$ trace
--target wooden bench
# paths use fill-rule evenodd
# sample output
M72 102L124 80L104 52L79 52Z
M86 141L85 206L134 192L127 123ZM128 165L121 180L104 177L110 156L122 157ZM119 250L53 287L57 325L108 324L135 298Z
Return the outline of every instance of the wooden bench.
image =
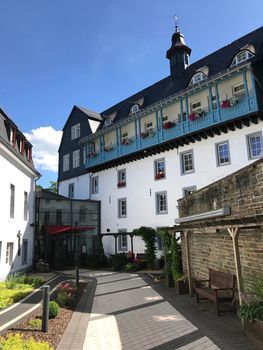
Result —
M223 272L210 269L209 272L209 279L207 280L195 281L195 286L194 288L196 296L196 301L199 302L199 300L208 299L215 303L216 309L216 315L219 316L219 302L224 301L233 302L234 296L234 288L235 276L231 274Z

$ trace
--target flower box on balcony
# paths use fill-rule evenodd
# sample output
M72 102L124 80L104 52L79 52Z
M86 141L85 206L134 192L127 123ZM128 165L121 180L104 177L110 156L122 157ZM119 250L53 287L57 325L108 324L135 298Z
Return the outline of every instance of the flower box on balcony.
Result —
M150 131L146 131L141 133L141 138L144 139L148 137L153 137L155 134L152 130Z
M97 156L96 152L90 152L88 155L89 158L95 158Z
M196 120L196 116L197 117L195 113L193 111L189 116L189 120L192 121Z
M156 174L155 179L157 180L161 179L165 177L165 173L163 172L159 172L161 173Z
M175 126L175 123L174 123L170 121L166 122L163 124L163 129L169 129Z
M113 146L105 146L104 149L105 152L109 152L113 150Z
M229 108L231 106L230 101L229 99L225 99L227 100L223 100L221 104L221 107L224 108Z
M128 139L123 139L122 141L122 145L128 145L128 144L132 143L132 139L130 139L126 138Z
M119 182L117 185L118 188L125 187L126 186L126 182L122 181L123 182Z

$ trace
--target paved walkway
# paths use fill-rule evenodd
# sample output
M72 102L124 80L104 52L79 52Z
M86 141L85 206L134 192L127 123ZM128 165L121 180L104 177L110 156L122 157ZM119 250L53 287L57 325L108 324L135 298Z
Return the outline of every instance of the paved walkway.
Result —
M214 307L211 319L219 322L221 330L225 329L225 334L219 334L208 325L198 323L198 317L189 314L189 318L177 310L183 309L179 302L176 308L173 301L182 298L179 296L165 294L166 287L154 283L151 279L144 278L135 274L107 272L81 272L81 276L92 277L96 279L97 284L95 287L95 280L90 292L89 299L94 297L93 304L88 303L84 312L77 314L76 318L72 320L59 346L59 350L73 349L78 350L116 350L120 349L135 350L151 349L158 350L178 349L183 350L198 349L234 349L253 350L260 349L247 338L242 330L240 323L235 319L236 329L230 321L225 323L224 316L217 319L214 314ZM187 304L194 302L193 298L184 297ZM192 309L197 310L196 305L192 304ZM234 320L234 314L230 320Z

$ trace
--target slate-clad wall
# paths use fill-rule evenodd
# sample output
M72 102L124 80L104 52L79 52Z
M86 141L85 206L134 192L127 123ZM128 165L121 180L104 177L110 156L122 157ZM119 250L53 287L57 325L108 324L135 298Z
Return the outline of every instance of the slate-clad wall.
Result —
M219 181L196 192L192 196L178 200L180 217L188 216L221 208L226 205L231 207L231 215L226 218L232 219L245 218L263 213L263 163L262 159ZM235 267L232 241L229 234L225 228L215 233L190 233L189 238L190 246L191 266L193 277L198 278L207 278L209 268L230 272L235 274ZM241 230L239 238L239 245L243 278L256 273L260 270L263 271L263 229L257 228ZM184 271L186 272L185 239L182 235L182 244Z

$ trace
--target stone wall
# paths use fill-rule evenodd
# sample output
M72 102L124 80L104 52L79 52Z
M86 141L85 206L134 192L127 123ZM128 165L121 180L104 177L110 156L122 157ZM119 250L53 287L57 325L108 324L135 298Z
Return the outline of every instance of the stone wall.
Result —
M263 214L263 161L262 159L225 178L197 191L190 196L179 200L179 209L180 217L183 217L219 209L225 206L229 206L232 214L224 218L231 219L241 219L245 221L247 217L252 217ZM189 233L189 237L191 268L193 277L199 279L207 278L209 269L210 268L235 274L235 266L232 240L227 230L223 228L214 233ZM257 274L261 271L263 274L263 228L254 228L250 229L241 229L239 237L239 246L242 270L242 274L245 281L247 276ZM186 274L186 263L185 242L183 234L182 236L183 267ZM214 223L223 218L212 218ZM200 227L205 227L205 222L200 221Z
M224 178L216 182L193 193L191 196L183 198L178 201L179 207L179 218L218 209L228 205L231 209L231 214L228 218L232 219L259 214L263 214L263 162L261 158L260 160Z

